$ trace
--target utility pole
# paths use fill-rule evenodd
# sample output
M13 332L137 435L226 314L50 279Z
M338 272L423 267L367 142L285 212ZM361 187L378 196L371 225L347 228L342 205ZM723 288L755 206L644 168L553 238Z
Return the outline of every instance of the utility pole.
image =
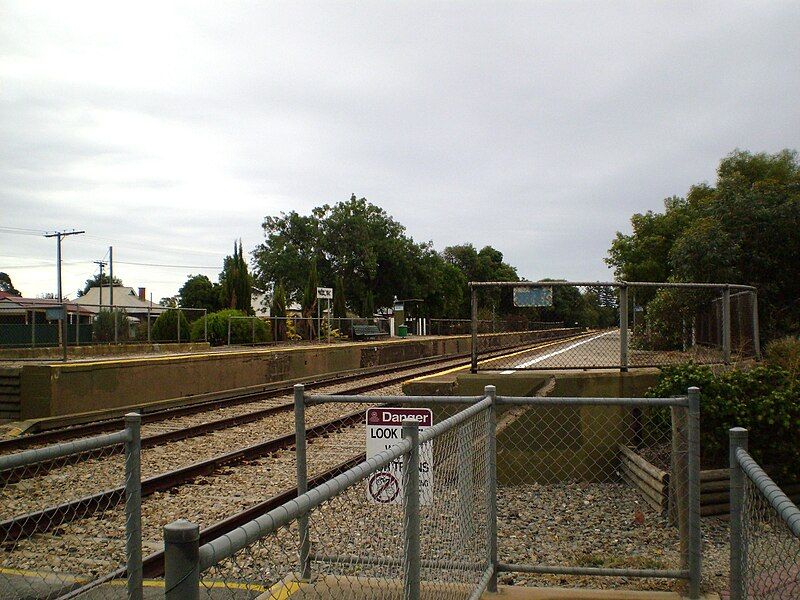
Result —
M57 294L58 300L61 305L61 317L60 321L61 325L60 329L62 340L63 360L67 361L67 334L66 311L63 303L62 280L62 259L61 246L63 238L72 235L84 234L86 231L77 231L73 230L68 232L57 231L53 233L44 235L44 237L50 238L54 237L57 238Z
M103 275L103 271L104 267L107 263L103 261L95 261L93 262L99 266L99 307L102 308L102 300L103 278L102 280Z
M114 282L113 267L113 247L109 245L109 277L110 281L109 290L109 303L113 311L114 304L113 295Z
M118 343L118 332L117 313L114 309L114 303L113 292L114 286L113 263L113 246L109 246L109 277L110 281L109 292L109 302L113 316L114 324L114 342Z

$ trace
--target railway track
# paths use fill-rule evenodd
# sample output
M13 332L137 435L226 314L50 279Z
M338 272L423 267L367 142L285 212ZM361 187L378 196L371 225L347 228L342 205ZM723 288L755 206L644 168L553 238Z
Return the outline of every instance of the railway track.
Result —
M171 432L163 432L164 438L153 437L153 445L181 439L180 430L192 431L191 435L201 435L215 429L238 425L269 416L270 412L274 407L253 411L238 412L237 408L292 394L292 385L281 385L271 389L246 392L231 390L231 395L199 402L186 398L187 404L160 409L148 410L144 408L140 411L143 426L172 422ZM446 357L432 357L359 372L320 378L313 378L300 382L309 390L402 372L401 376L377 381L374 385L384 385L407 378L413 369L415 377L434 373L441 369L469 365L468 354ZM78 425L72 425L14 438L0 439L0 453L4 454L38 447L116 430L120 427L122 418L118 416ZM566 334L482 354L482 360L527 348L533 349L545 343L573 338L575 334ZM223 418L213 421L203 420L199 423L178 422L177 419L219 411L232 411L229 419ZM348 388L341 393L363 393Z
M267 456L274 470L282 466L281 457L287 456L294 443L294 430L289 427L290 432L278 435L143 479L142 484L142 497L147 500L163 492L173 492L206 477L212 477L220 486L225 477L219 477L220 470L233 467L246 471L248 464ZM23 540L48 531L57 527L62 530L75 520L87 518L101 509L107 510L125 500L123 487L116 487L41 510L17 515L0 522L0 540ZM294 404L287 402L255 411L198 425L196 429L167 431L143 438L143 446L150 447L218 430L222 422L229 429L292 410ZM293 480L293 474L286 480L282 489L261 501L253 503L231 516L227 516L202 530L201 543L232 529L260 514L283 503L295 495L296 489L285 484ZM360 405L356 411L345 405L336 408L351 411L307 427L310 450L331 441L324 438L334 437L362 422L364 406ZM352 439L348 448L350 457L313 475L312 484L323 481L348 468L363 458L363 453L352 455ZM393 378L339 391L339 393L363 393L387 387L421 374L417 372L412 374L404 373ZM163 557L159 551L145 558L144 567L146 576L158 576L163 568ZM100 581L122 576L125 572L118 570L89 584L94 585ZM439 366L424 373L435 372L447 367L468 364L468 361L452 361L455 365ZM533 350L544 345L553 343L553 339L524 345ZM320 464L330 461L331 457L320 454ZM519 352L519 346L496 353ZM575 336L566 336L557 341L563 342Z

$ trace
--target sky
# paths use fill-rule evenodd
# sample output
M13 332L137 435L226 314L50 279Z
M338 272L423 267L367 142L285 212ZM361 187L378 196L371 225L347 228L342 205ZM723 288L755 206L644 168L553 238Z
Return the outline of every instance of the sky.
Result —
M664 197L685 194L692 183L713 182L719 160L736 148L770 152L797 147L800 130L800 2L290 2L45 2L0 0L0 267L27 297L56 291L55 242L41 233L57 230L86 230L63 241L64 294L73 297L113 245L115 277L158 298L175 294L189 274L204 273L214 281L238 237L248 252L263 240L263 217L346 200L354 193L386 209L418 241L432 241L437 249L460 243L496 246L523 277L605 281L613 277L603 260L616 231L629 232L632 213L662 209Z

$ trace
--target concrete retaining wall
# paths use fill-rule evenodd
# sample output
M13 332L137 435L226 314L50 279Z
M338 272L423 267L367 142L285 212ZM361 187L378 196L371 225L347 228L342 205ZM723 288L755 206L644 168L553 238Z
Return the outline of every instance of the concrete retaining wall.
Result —
M284 347L175 356L146 357L73 363L23 366L20 383L21 419L30 419L144 405L170 399L267 384L273 382L389 364L430 356L467 355L470 350L470 336L434 337L314 346ZM515 346L551 336L552 330L485 335L503 346Z

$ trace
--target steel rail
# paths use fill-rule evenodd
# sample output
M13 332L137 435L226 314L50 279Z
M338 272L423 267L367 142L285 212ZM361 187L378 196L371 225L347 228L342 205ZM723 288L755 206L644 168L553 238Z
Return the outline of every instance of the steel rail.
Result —
M179 417L258 401L284 395L291 395L294 382L289 385L284 384L272 389L247 392L191 403L191 396L184 397L188 403L179 406L152 410L140 409L142 424L146 424ZM23 449L33 445L43 444L100 433L118 428L123 416L109 417L83 424L60 427L46 431L9 439L0 440L0 452ZM331 385L415 368L429 364L452 361L469 355L465 353L443 357L430 357L413 361L405 361L377 369L359 370L358 372L319 378L309 378L300 382L309 388ZM128 408L123 412L129 412L133 409ZM232 393L238 390L227 390Z
M0 523L0 539L19 539L63 525L77 518L86 518L101 508L105 509L124 501L124 487L118 487L73 501L34 512L13 517ZM157 492L171 489L193 480L200 476L212 473L223 466L236 464L291 447L295 442L295 432L290 433L266 440L142 480L141 497L149 496ZM306 429L307 440L330 434L332 429L341 429L363 421L363 410L359 410L313 426Z
M229 533L260 515L264 514L297 497L297 487L293 486L264 501L258 503L207 527L200 530L199 544L204 544L222 535ZM309 479L309 486L315 487L326 481L343 473L355 466L364 460L365 454L358 454L345 461ZM157 578L164 575L164 553L162 549L147 555L142 562L143 576L147 578ZM77 597L89 590L110 581L126 577L128 571L123 567L102 577L87 583L76 589L62 599Z
M219 398L212 400L142 413L142 424L148 424L182 416L190 415L291 394L293 389L293 384L279 387L275 389ZM82 437L118 428L122 417L87 423L0 441L0 453L27 448L31 446ZM416 361L406 361L380 369L327 378L313 379L304 384L307 389L311 389L364 378L414 369L430 364L438 364L445 362L458 361L454 366L467 366L470 362L458 360L467 357L468 353L443 357L430 357ZM483 356L490 358L495 355L501 356L506 352L560 339L556 337L545 340L538 340L494 350ZM185 428L178 431L208 432L212 430L213 421L208 423L208 429L204 430L205 424ZM166 432L154 445L191 436L169 438L171 432ZM378 387L389 385L405 377L369 384ZM251 422L247 420L235 422L232 420L246 416L242 415L230 418L232 426ZM253 416L253 421L270 415L269 408L259 416ZM436 368L413 375L419 376L437 372ZM223 418L216 422L219 428L226 427ZM152 436L141 439L144 447L151 443L146 441ZM564 339L575 337L572 333L563 337ZM353 392L361 386L342 393ZM292 408L294 403L289 402L286 406Z
M222 418L186 427L142 437L141 442L142 448L149 448L208 434L253 422L278 414L289 412L294 409L294 401L239 415ZM54 468L59 468L67 464L75 464L91 458L93 454L90 449L85 452L72 454L39 466L36 472L31 472L26 465L15 468L10 468L0 473L0 481L4 484L14 483L23 479L41 476ZM402 374L382 381L355 386L347 390L343 390L340 394L360 394L408 380L408 374ZM125 449L121 444L113 447L103 447L103 456L122 453ZM0 456L4 459L18 455ZM430 371L436 372L437 368Z

